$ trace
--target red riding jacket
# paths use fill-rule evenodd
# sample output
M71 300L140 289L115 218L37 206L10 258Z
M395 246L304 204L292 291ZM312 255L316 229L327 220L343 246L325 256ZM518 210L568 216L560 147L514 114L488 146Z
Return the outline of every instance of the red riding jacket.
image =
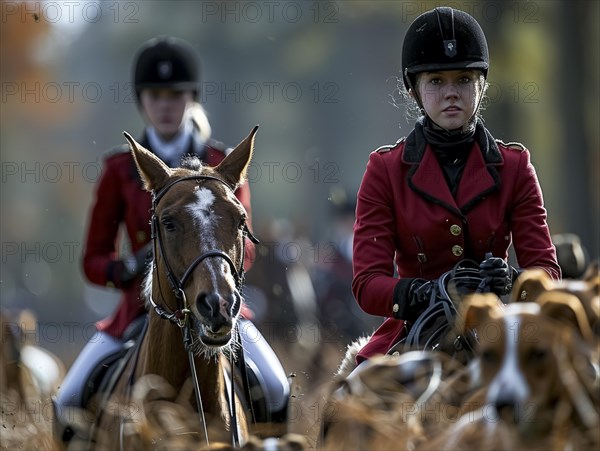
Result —
M150 224L151 194L144 189L129 147L125 145L116 148L108 154L105 160L102 173L95 190L95 198L88 219L88 227L83 258L83 270L90 282L98 285L117 288L122 291L120 302L111 316L98 322L97 328L119 338L131 322L145 312L144 301L140 298L142 275L126 283L121 282L119 274L123 267L118 251L119 247L118 239L120 225L124 224L126 233L131 245L131 252L135 253L150 241ZM207 165L215 166L225 158L226 150L220 143L210 141L210 145L193 140L188 151L195 153ZM246 183L236 191L236 195L248 213L248 224L251 228L250 186ZM254 245L247 239L246 244L245 269L248 269L254 259ZM139 142L148 149L152 150L145 135Z
M541 189L528 151L520 144L508 144L495 140L485 130L485 137L476 140L467 160L454 198L451 194L440 165L432 149L419 134L413 133L392 146L385 146L371 153L358 194L353 251L353 292L361 308L369 314L387 317L357 357L359 362L376 354L384 353L403 336L404 320L393 318L392 308L395 288L400 278L436 279L462 259L469 258L481 263L488 251L494 256L506 258L512 241L520 268L541 267L557 280L561 274L547 224Z

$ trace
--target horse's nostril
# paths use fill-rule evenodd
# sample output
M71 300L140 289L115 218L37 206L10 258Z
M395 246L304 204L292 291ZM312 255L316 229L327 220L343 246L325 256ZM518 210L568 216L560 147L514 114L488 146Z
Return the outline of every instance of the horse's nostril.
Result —
M208 319L214 319L220 316L222 316L228 319L231 315L229 311L230 304L217 293L201 293L197 298L197 307L200 314Z
M215 317L218 313L218 302L219 296L213 293L200 293L197 298L197 306L199 313L203 316L207 318L211 318Z
M196 303L197 307L199 311L202 315L206 315L211 313L211 308L207 298L208 298L207 294L206 293L202 293L197 296Z

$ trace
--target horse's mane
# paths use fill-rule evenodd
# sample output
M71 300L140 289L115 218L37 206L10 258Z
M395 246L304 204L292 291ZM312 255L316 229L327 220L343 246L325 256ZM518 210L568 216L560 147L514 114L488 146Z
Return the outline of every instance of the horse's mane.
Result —
M150 302L150 298L152 293L152 270L154 263L154 257L151 264L147 266L145 275L143 280L141 294L142 292L142 298L146 304L146 308L150 309L152 307Z

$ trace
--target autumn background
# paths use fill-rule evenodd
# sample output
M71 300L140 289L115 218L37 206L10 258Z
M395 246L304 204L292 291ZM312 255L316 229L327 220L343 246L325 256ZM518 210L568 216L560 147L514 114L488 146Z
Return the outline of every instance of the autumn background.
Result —
M317 288L299 288L311 302L324 289L319 270L347 240L347 219L370 151L408 134L412 126L396 88L400 71L400 54L405 30L418 14L442 3L390 1L121 1L19 2L2 0L0 25L2 98L0 115L1 185L1 238L0 301L3 309L32 309L40 324L28 334L69 363L93 332L93 322L109 314L117 303L115 293L89 285L83 278L80 261L88 211L104 152L123 141L122 130L138 135L144 127L135 105L131 82L131 60L140 43L158 34L172 34L188 40L198 51L202 62L200 98L209 115L214 137L233 147L258 123L255 158L249 172L256 235L263 240L263 257L279 262L283 270L301 262ZM478 19L487 36L491 58L489 100L484 116L488 127L498 139L522 142L529 148L543 188L552 233L574 233L580 236L592 258L599 258L599 148L599 1L452 1L446 5L465 10ZM249 274L257 313L267 311L283 289L266 274ZM372 327L373 321L354 313L356 320ZM339 349L349 339L339 335Z

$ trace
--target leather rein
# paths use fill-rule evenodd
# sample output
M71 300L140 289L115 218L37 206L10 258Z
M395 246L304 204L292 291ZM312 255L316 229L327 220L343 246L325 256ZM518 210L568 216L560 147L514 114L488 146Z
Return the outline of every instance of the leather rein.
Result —
M160 253L166 268L166 274L177 302L177 310L171 311L165 307L155 303L150 293L149 299L156 313L160 318L168 320L182 329L184 347L188 353L189 361L200 420L204 430L207 446L210 446L205 416L202 404L201 394L192 347L193 340L190 327L189 317L191 312L184 291L184 287L189 277L197 266L207 258L221 257L229 264L236 283L236 289L241 292L244 282L244 267L245 237L257 245L259 240L252 234L245 221L241 228L243 237L240 268L236 267L231 257L226 253L218 249L206 251L199 256L189 265L180 278L176 276L166 256L156 212L157 205L171 187L183 181L194 180L198 181L213 180L221 183L234 195L233 189L222 179L212 175L193 175L179 178L169 183L154 195L152 200L151 233L151 238L153 242L153 271L157 270L156 258ZM230 354L232 375L231 379L230 408L232 443L235 447L241 446L237 428L237 418L235 404L235 394L233 374L235 359L233 350ZM242 366L245 366L243 355L243 347L239 346ZM238 328L236 338L241 342ZM162 298L162 290L159 284L159 289Z

